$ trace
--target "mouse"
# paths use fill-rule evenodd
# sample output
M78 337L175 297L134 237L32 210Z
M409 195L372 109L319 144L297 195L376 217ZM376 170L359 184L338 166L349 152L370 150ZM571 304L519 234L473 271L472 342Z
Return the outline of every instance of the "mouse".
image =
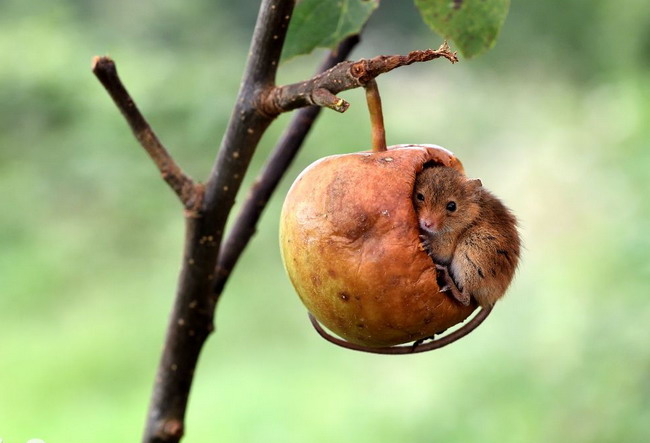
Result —
M431 257L443 282L440 292L449 292L455 300L468 306L473 298L481 307L492 307L505 293L512 280L519 262L521 246L516 217L500 200L483 186L480 179L470 179L452 167L434 165L426 165L416 177L412 199L417 216L420 233L421 248Z

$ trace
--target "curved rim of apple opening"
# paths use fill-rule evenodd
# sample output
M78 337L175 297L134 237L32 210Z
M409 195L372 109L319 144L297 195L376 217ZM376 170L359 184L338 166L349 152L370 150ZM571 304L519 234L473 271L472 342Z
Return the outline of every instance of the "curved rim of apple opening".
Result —
M489 316L492 311L493 307L482 307L478 313L467 323L456 330L439 338L431 339L430 343L425 341L430 339L428 338L418 340L408 345L402 345L386 347L370 347L352 343L336 337L327 332L314 316L309 311L308 316L314 328L322 338L340 347L357 351L369 353L394 355L413 354L436 350L455 342L469 334L475 329Z

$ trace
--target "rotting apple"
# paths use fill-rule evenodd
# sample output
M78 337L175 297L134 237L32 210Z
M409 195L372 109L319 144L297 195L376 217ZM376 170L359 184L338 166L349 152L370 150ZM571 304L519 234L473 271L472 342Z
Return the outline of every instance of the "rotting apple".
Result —
M370 347L391 346L427 338L465 320L477 307L474 301L466 307L439 290L434 262L420 247L418 224L412 201L412 194L416 175L429 161L463 170L462 163L450 152L436 145L397 145L384 150L330 156L319 160L305 169L292 185L283 205L280 227L280 239L283 262L292 283L303 303L319 322L349 342Z

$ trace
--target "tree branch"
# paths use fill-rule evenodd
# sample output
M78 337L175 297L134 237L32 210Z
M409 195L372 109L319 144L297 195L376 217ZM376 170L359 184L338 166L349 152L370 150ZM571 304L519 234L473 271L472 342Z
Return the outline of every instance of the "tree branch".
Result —
M236 104L234 108L209 179L206 184L204 205L206 221L215 228L220 239L227 219L253 154L263 134L275 117L264 112L260 105L261 97L266 95L266 91L273 88L280 56L294 5L294 0L264 0L261 5L249 54L249 58Z
M109 57L94 57L92 64L92 71L110 95L128 123L136 138L147 152L160 171L163 178L178 196L186 209L193 210L199 203L198 192L193 180L182 171L162 144L145 119L119 78L115 64Z
M173 310L169 322L165 344L158 370L151 400L143 442L178 442L184 433L184 417L195 370L201 350L208 336L212 332L216 297L212 293L215 268L224 226L245 173L260 139L274 117L259 111L259 98L266 89L272 89L282 47L294 5L294 0L262 0L241 87L216 160L204 190L204 195L200 209L186 217L186 235L183 261Z
M283 86L276 87L270 90L261 105L266 114L275 115L301 107L312 105L327 107L340 112L346 111L350 104L334 95L342 91L364 86L379 75L399 67L409 65L416 62L424 62L443 57L454 63L458 61L455 52L451 52L445 41L437 50L414 51L405 56L398 55L384 56L378 56L368 60L362 59L356 62L348 61L342 62L325 72L306 81Z
M184 432L184 419L196 365L206 339L212 331L216 302L227 277L254 231L261 212L282 175L293 158L320 109L307 109L299 114L265 169L230 237L220 258L219 280L214 281L224 227L253 154L264 132L279 113L310 105L326 106L343 112L349 104L334 95L340 91L365 85L377 75L411 63L445 57L453 62L457 60L444 44L438 51L416 51L404 56L384 56L356 62L342 62L320 75L300 84L276 87L275 80L279 60L295 0L262 0L243 78L236 102L211 173L205 185L196 184L176 164L139 111L119 79L114 63L108 58L95 58L92 70L109 93L131 127L134 134L158 167L164 178L186 207L186 235L182 266L163 350L151 398L143 442L179 442Z
M298 111L285 131L257 177L227 238L223 243L219 256L216 272L216 277L213 291L219 297L237 261L255 233L257 224L271 196L301 147L322 109L317 106L310 106ZM318 69L318 73L323 72L345 59L359 42L359 35L354 35L342 41L336 49L329 54Z

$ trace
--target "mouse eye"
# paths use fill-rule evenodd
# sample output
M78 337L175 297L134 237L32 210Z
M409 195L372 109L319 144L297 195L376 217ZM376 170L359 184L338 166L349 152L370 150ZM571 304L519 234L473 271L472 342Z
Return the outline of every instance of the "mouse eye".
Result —
M448 211L453 212L457 209L457 206L455 202L453 201L451 201L447 203L446 208Z
M421 193L417 193L416 196L417 200L422 201L426 200L425 199L424 195Z

